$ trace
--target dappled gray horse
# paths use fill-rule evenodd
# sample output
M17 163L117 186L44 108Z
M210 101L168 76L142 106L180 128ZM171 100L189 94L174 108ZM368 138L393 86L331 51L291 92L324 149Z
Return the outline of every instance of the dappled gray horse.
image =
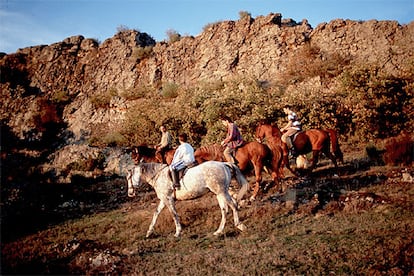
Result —
M241 199L248 190L248 183L238 167L233 164L229 163L213 161L208 161L192 168L188 170L182 180L181 188L175 191L174 190L172 181L168 174L169 169L167 165L156 163L141 163L128 172L127 176L128 190L128 196L131 197L135 196L134 188L138 187L143 183L149 183L154 189L160 202L154 214L146 236L149 237L153 232L155 223L162 209L166 206L172 214L176 227L176 238L180 235L182 229L175 206L175 198L178 200L185 200L197 198L207 193L209 190L216 195L220 208L222 216L220 225L214 235L218 235L222 233L226 222L226 215L229 205L233 212L234 223L237 228L243 232L247 228L239 221L237 201ZM229 187L233 175L241 187L237 195L237 200L233 199L229 193Z

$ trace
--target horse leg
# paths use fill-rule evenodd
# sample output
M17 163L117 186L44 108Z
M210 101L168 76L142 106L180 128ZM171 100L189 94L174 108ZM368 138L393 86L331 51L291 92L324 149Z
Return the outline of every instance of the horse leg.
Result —
M157 220L158 216L165 206L165 204L163 200L160 200L160 202L155 212L154 213L151 224L150 225L146 235L147 238L153 233L154 227Z
M282 163L282 168L284 164L285 167L286 165L286 167L293 175L297 176L297 174L291 167L289 161L289 152L286 143L282 143L282 152L283 156L282 158L283 162Z
M242 223L240 223L237 204L233 201L231 196L227 193L225 195L225 199L227 203L228 206L232 209L234 221L234 225L241 231L245 231L246 230L246 226Z
M180 223L178 214L175 207L175 202L173 197L172 196L168 197L167 206L167 207L173 216L174 222L175 222L176 230L175 237L179 237L182 229L182 227Z
M216 196L220 207L222 218L221 216L221 221L219 227L214 233L215 236L222 234L226 221L226 214L228 209L227 204L225 197L221 194L217 194L217 196Z
M311 167L309 168L311 172L314 168L315 168L318 161L319 155L319 150L313 150L312 153L312 160Z
M261 171L263 167L263 165L258 162L254 162L254 168L256 181L252 196L250 197L250 201L254 201L256 198L260 190L260 184L262 180Z
M338 164L336 160L336 157L331 153L329 149L325 151L324 150L324 155L328 157L333 163L335 167L337 173L339 176L339 171Z

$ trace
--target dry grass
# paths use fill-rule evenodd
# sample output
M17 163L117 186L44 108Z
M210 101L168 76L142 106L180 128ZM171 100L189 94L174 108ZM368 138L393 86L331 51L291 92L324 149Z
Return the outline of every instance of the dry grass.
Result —
M317 173L320 177L295 180L290 178L285 179L294 193L287 195L264 194L261 200L241 208L240 215L248 230L242 234L232 224L232 216L230 211L224 235L219 237L211 235L217 229L220 219L220 214L215 197L211 194L195 200L176 203L184 229L180 239L172 237L175 230L171 215L165 209L160 215L154 236L148 239L144 238L152 216L158 202L153 191L147 190L140 192L137 198L127 201L124 195L117 199L125 202L116 207L85 215L79 218L70 219L51 227L2 244L2 274L100 274L155 275L173 274L192 275L263 275L334 274L347 275L356 273L378 275L383 274L406 275L413 272L414 239L413 208L414 188L411 182L401 182L401 168L383 167L356 171L350 170L338 179L323 178L323 167ZM111 191L122 182L107 187Z

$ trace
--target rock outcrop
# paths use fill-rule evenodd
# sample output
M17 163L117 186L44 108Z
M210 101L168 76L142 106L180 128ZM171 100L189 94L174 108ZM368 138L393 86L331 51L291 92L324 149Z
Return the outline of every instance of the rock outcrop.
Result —
M170 81L186 87L201 81L210 81L231 79L236 76L252 76L260 80L273 81L283 79L283 73L297 52L307 44L329 53L335 53L348 58L355 64L373 62L383 64L383 70L392 75L399 75L405 73L404 61L413 60L414 46L414 21L407 25L402 25L394 21L372 21L361 22L339 19L320 24L314 30L305 19L299 23L292 20L282 20L280 13L254 18L246 16L237 21L225 21L207 25L201 34L195 37L182 37L178 42L155 42L149 35L133 30L124 30L100 44L96 41L79 36L70 37L60 42L21 49L15 53L2 56L0 61L1 73L1 119L19 139L38 139L38 133L33 133L32 129L49 122L64 124L73 136L64 137L67 145L86 138L92 127L97 124L109 124L121 121L130 104L127 100L116 96L110 100L108 109L97 109L90 99L114 91L118 93L148 85L159 87ZM40 101L52 98L58 103L39 112ZM148 49L147 55L140 55L139 50Z

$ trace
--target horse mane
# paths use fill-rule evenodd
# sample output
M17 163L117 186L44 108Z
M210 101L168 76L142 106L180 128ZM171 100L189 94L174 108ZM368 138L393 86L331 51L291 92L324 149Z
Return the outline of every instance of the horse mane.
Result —
M151 162L149 163L141 163L140 166L144 169L143 172L148 173L146 172L153 173L159 171L168 166L166 164Z
M272 131L272 136L275 137L281 137L281 132L279 128L277 126L271 125Z
M223 159L223 152L222 148L219 144L215 143L215 144L208 145L199 147L196 151L196 155L201 157L206 156L208 156L212 159L210 160L215 160L220 161L220 159Z
M137 145L136 149L140 155L147 157L151 157L155 156L155 149L147 146L148 145L143 144L138 146Z

